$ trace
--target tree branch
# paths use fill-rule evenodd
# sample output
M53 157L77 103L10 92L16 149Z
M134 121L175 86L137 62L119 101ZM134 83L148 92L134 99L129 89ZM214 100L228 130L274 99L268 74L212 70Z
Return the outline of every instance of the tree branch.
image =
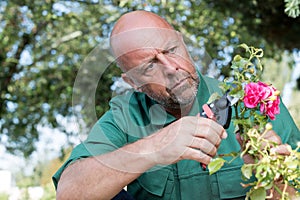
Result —
M5 107L4 104L6 100L5 98L5 94L8 93L8 87L10 84L12 80L13 75L20 72L22 69L22 67L18 67L19 63L20 62L4 62L3 65L3 67L5 67L9 69L7 76L4 77L5 80L2 83L1 87L0 106L0 117L1 119L1 115L5 113L3 112ZM23 34L21 41L13 58L14 59L18 61L20 60L21 56L21 54L24 50L29 43L30 45L30 43L32 39L29 34Z

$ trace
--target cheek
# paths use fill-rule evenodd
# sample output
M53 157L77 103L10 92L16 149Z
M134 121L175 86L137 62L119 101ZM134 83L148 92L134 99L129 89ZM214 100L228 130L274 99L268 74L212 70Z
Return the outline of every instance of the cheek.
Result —
M150 95L151 94L157 94L166 96L166 95L168 96L169 95L166 89L166 87L160 84L148 84L146 85L145 85L141 88L142 92L143 92Z
M137 87L142 88L146 88L148 90L154 90L152 91L158 90L162 90L166 88L166 83L165 78L160 74L162 73L156 73L152 75L150 76L152 77L142 78L137 78L137 76L134 80L136 81L134 81Z

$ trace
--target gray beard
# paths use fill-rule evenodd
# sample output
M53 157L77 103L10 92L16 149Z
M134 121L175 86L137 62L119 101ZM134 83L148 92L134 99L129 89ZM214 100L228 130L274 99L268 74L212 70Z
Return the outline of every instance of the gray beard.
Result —
M198 77L197 79L193 79L192 86L183 86L185 87L180 90L192 90L191 93L191 95L187 96L181 96L181 94L175 94L170 91L168 91L170 95L169 97L165 97L165 96L153 93L148 93L148 95L149 97L157 102L165 108L168 109L180 109L189 105L192 103L193 103L198 91L199 81Z

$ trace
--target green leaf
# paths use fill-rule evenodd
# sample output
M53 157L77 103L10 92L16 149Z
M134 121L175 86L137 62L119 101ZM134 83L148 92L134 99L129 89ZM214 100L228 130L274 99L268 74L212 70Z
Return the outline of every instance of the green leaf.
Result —
M239 55L238 55L234 56L234 57L233 61L238 62L243 58Z
M250 194L250 196L249 194L251 200L265 200L266 198L266 190L263 188L256 188L258 189L254 189Z
M214 159L210 162L208 166L209 172L210 175L215 173L223 166L226 161L227 160L225 160L222 158L216 158Z
M225 93L227 91L231 88L231 85L226 83L225 81L219 84L219 88Z
M241 47L245 49L247 53L248 51L249 53L249 48L247 44L244 43L238 46Z
M263 57L263 53L264 54L262 49L260 48L255 48L255 56L259 58Z
M253 174L252 172L253 168L253 166L251 165L245 165L247 164L243 165L241 169L243 176L247 178L248 179L250 179Z
M130 0L121 0L119 4L120 7L124 7L129 1Z
M209 103L207 104L211 103L216 100L220 98L220 95L216 92L212 94L209 99L207 103Z
M286 164L288 169L294 169L292 170L297 169L298 166L299 168L299 160L287 160L289 161L285 161L285 165Z

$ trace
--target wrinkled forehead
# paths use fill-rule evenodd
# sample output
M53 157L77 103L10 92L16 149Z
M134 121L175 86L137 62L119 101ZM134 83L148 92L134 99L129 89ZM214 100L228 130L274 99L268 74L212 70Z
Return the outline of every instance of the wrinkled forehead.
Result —
M111 48L116 58L121 56L129 52L135 51L135 50L147 48L162 49L169 43L175 42L180 39L180 33L172 29L160 28L142 28L140 29L136 29L122 32L114 35L110 37Z

